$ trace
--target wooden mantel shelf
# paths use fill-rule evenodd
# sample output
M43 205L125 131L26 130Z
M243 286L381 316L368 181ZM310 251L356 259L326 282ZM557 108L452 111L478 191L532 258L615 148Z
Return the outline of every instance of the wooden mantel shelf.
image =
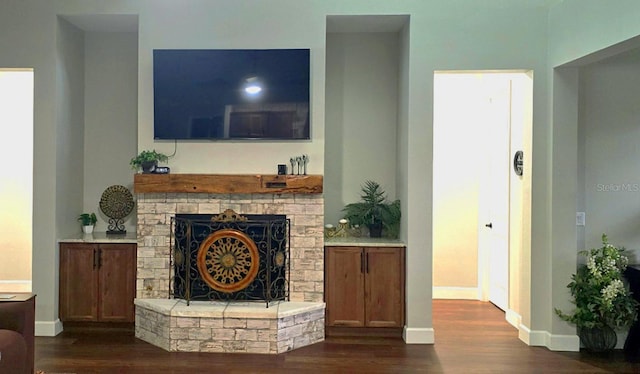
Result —
M323 192L323 175L272 175L222 174L134 174L134 193L188 193L247 194L319 194Z

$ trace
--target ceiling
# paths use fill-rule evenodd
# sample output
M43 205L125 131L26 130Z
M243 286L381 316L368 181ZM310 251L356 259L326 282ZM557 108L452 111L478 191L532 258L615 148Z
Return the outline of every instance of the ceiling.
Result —
M409 15L339 15L339 16L327 16L327 32L398 32L404 25L408 23ZM92 32L138 32L138 15L128 14L76 14L74 15L61 15L61 17L82 30Z
M329 15L326 20L327 32L345 33L346 32L399 32L409 21L409 15ZM72 15L61 15L59 16L82 30L92 32L138 32L138 14L74 14ZM565 0L536 0L531 3L541 6L550 7L558 4Z

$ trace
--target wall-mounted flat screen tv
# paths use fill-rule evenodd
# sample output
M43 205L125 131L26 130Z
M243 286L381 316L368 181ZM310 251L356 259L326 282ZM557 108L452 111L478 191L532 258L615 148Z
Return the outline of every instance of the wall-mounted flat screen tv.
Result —
M154 131L154 139L198 139L221 140L246 139L273 140L299 140L310 139L310 49L239 49L191 50L159 49L153 51Z

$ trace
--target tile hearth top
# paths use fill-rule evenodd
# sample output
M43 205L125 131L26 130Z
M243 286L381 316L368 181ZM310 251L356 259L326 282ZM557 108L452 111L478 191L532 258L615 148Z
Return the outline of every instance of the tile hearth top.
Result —
M185 300L177 299L135 299L135 305L164 315L180 317L236 318L259 319L267 319L282 318L307 312L316 310L325 309L325 302L306 302L274 301L269 303L268 309L265 302L209 301L191 301L188 307Z

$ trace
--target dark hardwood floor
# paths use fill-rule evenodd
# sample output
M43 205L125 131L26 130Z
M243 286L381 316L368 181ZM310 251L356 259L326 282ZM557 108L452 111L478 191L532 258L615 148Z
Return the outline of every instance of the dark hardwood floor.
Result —
M82 330L66 331L55 337L36 337L36 368L49 374L120 373L546 373L640 373L640 365L626 362L621 351L605 356L597 356L582 352L553 352L541 347L529 347L517 339L517 331L504 320L504 314L490 303L471 301L434 300L433 309L436 345L405 345L402 340L394 338L356 338L332 337L321 343L280 355L171 353L136 339L131 331L123 330L112 331Z

